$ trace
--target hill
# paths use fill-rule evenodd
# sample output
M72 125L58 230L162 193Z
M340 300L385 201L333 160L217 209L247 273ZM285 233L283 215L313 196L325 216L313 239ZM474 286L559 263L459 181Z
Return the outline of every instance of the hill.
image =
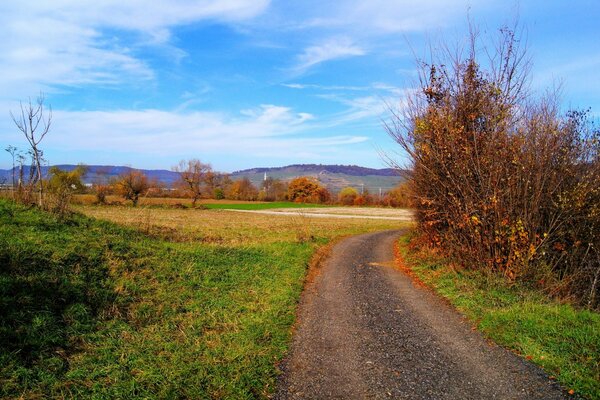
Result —
M299 164L282 167L266 168L256 168L233 172L231 175L234 179L243 177L247 177L256 185L260 185L266 176L287 181L299 176L311 176L317 179L330 190L336 192L347 186L351 186L361 190L365 189L373 193L378 193L380 189L384 192L394 187L404 179L401 175L403 171L396 170L391 168L379 169L368 168L354 165L341 165Z
M366 189L373 193L378 193L380 188L384 192L392 188L402 181L401 171L392 168L376 169L352 165L297 164L281 167L273 167L255 168L238 171L231 173L232 180L247 177L256 185L260 186L264 178L265 174L270 177L287 181L299 176L313 176L329 189L335 192L347 186L352 186L359 190ZM85 183L90 183L109 180L133 168L126 166L115 166L89 165L87 174L84 178ZM170 185L179 179L178 173L168 170L141 169L149 178ZM10 182L12 174L10 169L0 169L0 181ZM55 165L61 169L70 171L77 167L76 165ZM45 175L50 167L44 166L42 171ZM29 175L29 167L25 167L25 176Z
M107 181L116 177L130 170L136 168L125 166L87 165L88 170L84 178L84 183L91 183L99 181ZM146 176L152 180L156 180L162 183L169 185L179 179L179 175L173 171L167 170L163 170L141 169L141 170ZM10 182L12 176L11 169L0 170L0 182L6 178L6 182ZM54 165L63 170L70 171L76 168L77 165L66 164L64 165ZM51 167L45 165L42 169L42 174L46 175ZM29 167L25 167L24 175L28 177L29 171Z

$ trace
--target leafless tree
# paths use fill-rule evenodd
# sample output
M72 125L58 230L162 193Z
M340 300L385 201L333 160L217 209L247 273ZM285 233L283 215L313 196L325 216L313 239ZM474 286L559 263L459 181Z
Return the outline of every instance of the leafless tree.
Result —
M193 204L194 206L199 198L200 198L209 178L212 176L212 168L210 164L206 164L197 159L192 159L188 160L183 160L176 166L172 170L178 173L182 184L191 195L193 200Z
M37 178L38 192L38 205L43 208L44 185L42 177L42 153L39 148L39 144L50 130L52 119L52 109L50 105L47 110L44 106L45 97L41 92L34 104L30 97L26 104L20 103L20 113L16 115L11 112L11 116L14 123L26 138L30 146Z
M10 145L4 150L6 151L11 155L12 159L12 171L11 169L12 175L12 189L14 192L15 184L15 160L18 150L15 146Z

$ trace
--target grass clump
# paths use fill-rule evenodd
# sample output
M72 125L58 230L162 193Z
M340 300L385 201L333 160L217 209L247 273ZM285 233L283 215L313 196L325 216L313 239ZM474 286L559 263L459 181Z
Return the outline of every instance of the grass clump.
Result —
M509 283L501 275L475 270L458 269L438 254L426 248L410 249L409 237L403 237L399 243L399 253L405 268L418 279L446 298L475 324L479 330L497 343L538 364L551 376L555 377L564 387L590 399L600 398L600 365L598 357L600 353L600 314L589 310L576 309L572 305L549 299L545 294L523 283Z

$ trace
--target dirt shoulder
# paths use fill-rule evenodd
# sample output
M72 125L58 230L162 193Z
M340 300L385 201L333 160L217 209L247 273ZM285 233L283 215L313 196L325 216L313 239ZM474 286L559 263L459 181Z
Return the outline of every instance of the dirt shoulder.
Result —
M410 278L394 267L393 243L401 231L387 231L349 238L337 244L314 281L307 286L300 304L297 328L290 354L284 362L275 399L318 399L329 398L362 399L366 398L429 399L566 399L564 392L537 367L501 348L489 343L462 317L442 300L430 292L414 285Z

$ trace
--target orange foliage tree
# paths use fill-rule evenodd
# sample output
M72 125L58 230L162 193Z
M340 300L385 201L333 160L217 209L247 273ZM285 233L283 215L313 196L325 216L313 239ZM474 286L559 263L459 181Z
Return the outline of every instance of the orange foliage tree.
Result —
M314 178L305 176L303 177L298 177L290 181L288 187L288 200L301 203L324 203L330 201L331 195L329 191L324 187Z
M116 191L127 200L131 200L134 207L137 206L140 195L146 193L150 186L148 179L142 171L131 169L119 176L115 184Z

